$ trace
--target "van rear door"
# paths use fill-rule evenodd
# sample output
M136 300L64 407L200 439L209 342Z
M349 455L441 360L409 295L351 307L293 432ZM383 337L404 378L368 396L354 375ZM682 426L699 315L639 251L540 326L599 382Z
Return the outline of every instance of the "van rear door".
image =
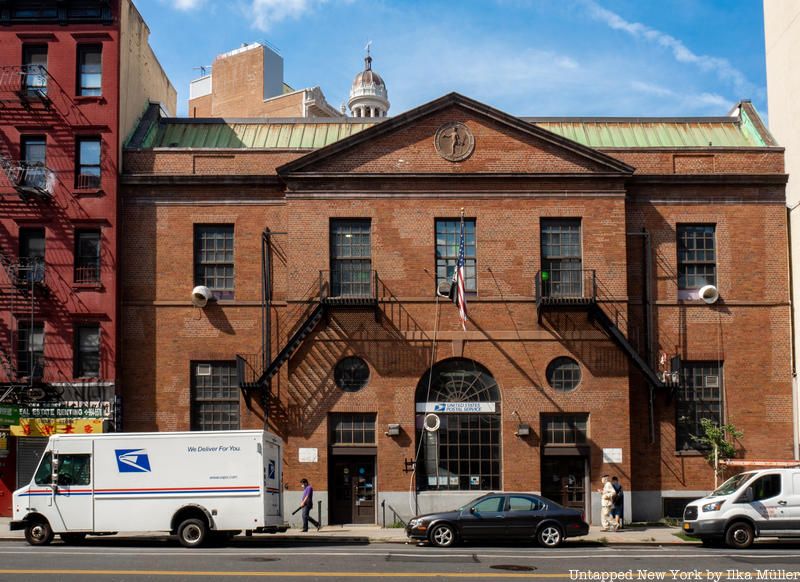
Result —
M264 438L263 449L264 475L264 492L265 514L267 524L272 524L276 523L274 519L270 520L269 517L276 518L281 516L281 493L280 489L281 471L281 464L280 449L279 445Z
M93 531L94 527L93 494L92 447L93 441L85 439L71 441L67 439L58 439L53 446L53 457L57 462L57 467L54 467L55 480L55 505L67 531Z

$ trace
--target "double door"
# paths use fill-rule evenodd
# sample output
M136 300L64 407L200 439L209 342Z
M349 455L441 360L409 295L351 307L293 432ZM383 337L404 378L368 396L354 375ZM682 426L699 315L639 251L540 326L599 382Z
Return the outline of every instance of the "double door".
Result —
M331 487L330 509L331 513L330 520L331 524L375 524L375 456L365 455L348 457L333 457L330 479Z
M586 511L586 458L582 456L542 457L542 470L541 479L542 495L564 506L581 511Z

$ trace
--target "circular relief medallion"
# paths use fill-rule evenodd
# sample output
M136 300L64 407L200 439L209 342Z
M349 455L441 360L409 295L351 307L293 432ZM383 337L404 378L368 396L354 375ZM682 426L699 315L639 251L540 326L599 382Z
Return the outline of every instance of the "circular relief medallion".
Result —
M437 131L434 138L435 146L437 152L440 156L449 161L454 162L462 161L470 156L474 150L475 142L473 134L463 123L457 122L450 122L441 126Z

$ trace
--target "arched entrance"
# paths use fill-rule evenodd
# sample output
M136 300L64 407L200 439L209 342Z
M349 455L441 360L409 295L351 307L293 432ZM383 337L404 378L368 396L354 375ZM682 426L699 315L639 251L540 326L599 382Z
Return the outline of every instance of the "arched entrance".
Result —
M500 392L496 381L487 369L473 360L454 358L439 362L420 379L416 391L417 464L416 469L418 490L436 491L453 490L500 490L502 485ZM423 426L427 415L436 415L429 419L430 427L439 424L435 430L428 430Z

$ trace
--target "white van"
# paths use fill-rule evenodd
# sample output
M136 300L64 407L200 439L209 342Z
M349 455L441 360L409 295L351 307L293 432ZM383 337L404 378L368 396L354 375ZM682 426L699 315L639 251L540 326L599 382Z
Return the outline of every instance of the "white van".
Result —
M780 468L745 472L730 478L707 497L689 503L684 512L683 530L685 534L701 539L704 545L712 546L725 544L734 548L748 548L757 537L800 537L800 468Z
M14 492L12 530L24 529L27 541L32 545L46 545L57 532L65 543L79 543L88 535L106 535L118 532L170 532L186 547L198 547L211 537L223 540L242 531L272 533L289 529L282 516L281 476L282 442L277 436L261 430L165 433L113 433L98 435L51 435L31 483Z

